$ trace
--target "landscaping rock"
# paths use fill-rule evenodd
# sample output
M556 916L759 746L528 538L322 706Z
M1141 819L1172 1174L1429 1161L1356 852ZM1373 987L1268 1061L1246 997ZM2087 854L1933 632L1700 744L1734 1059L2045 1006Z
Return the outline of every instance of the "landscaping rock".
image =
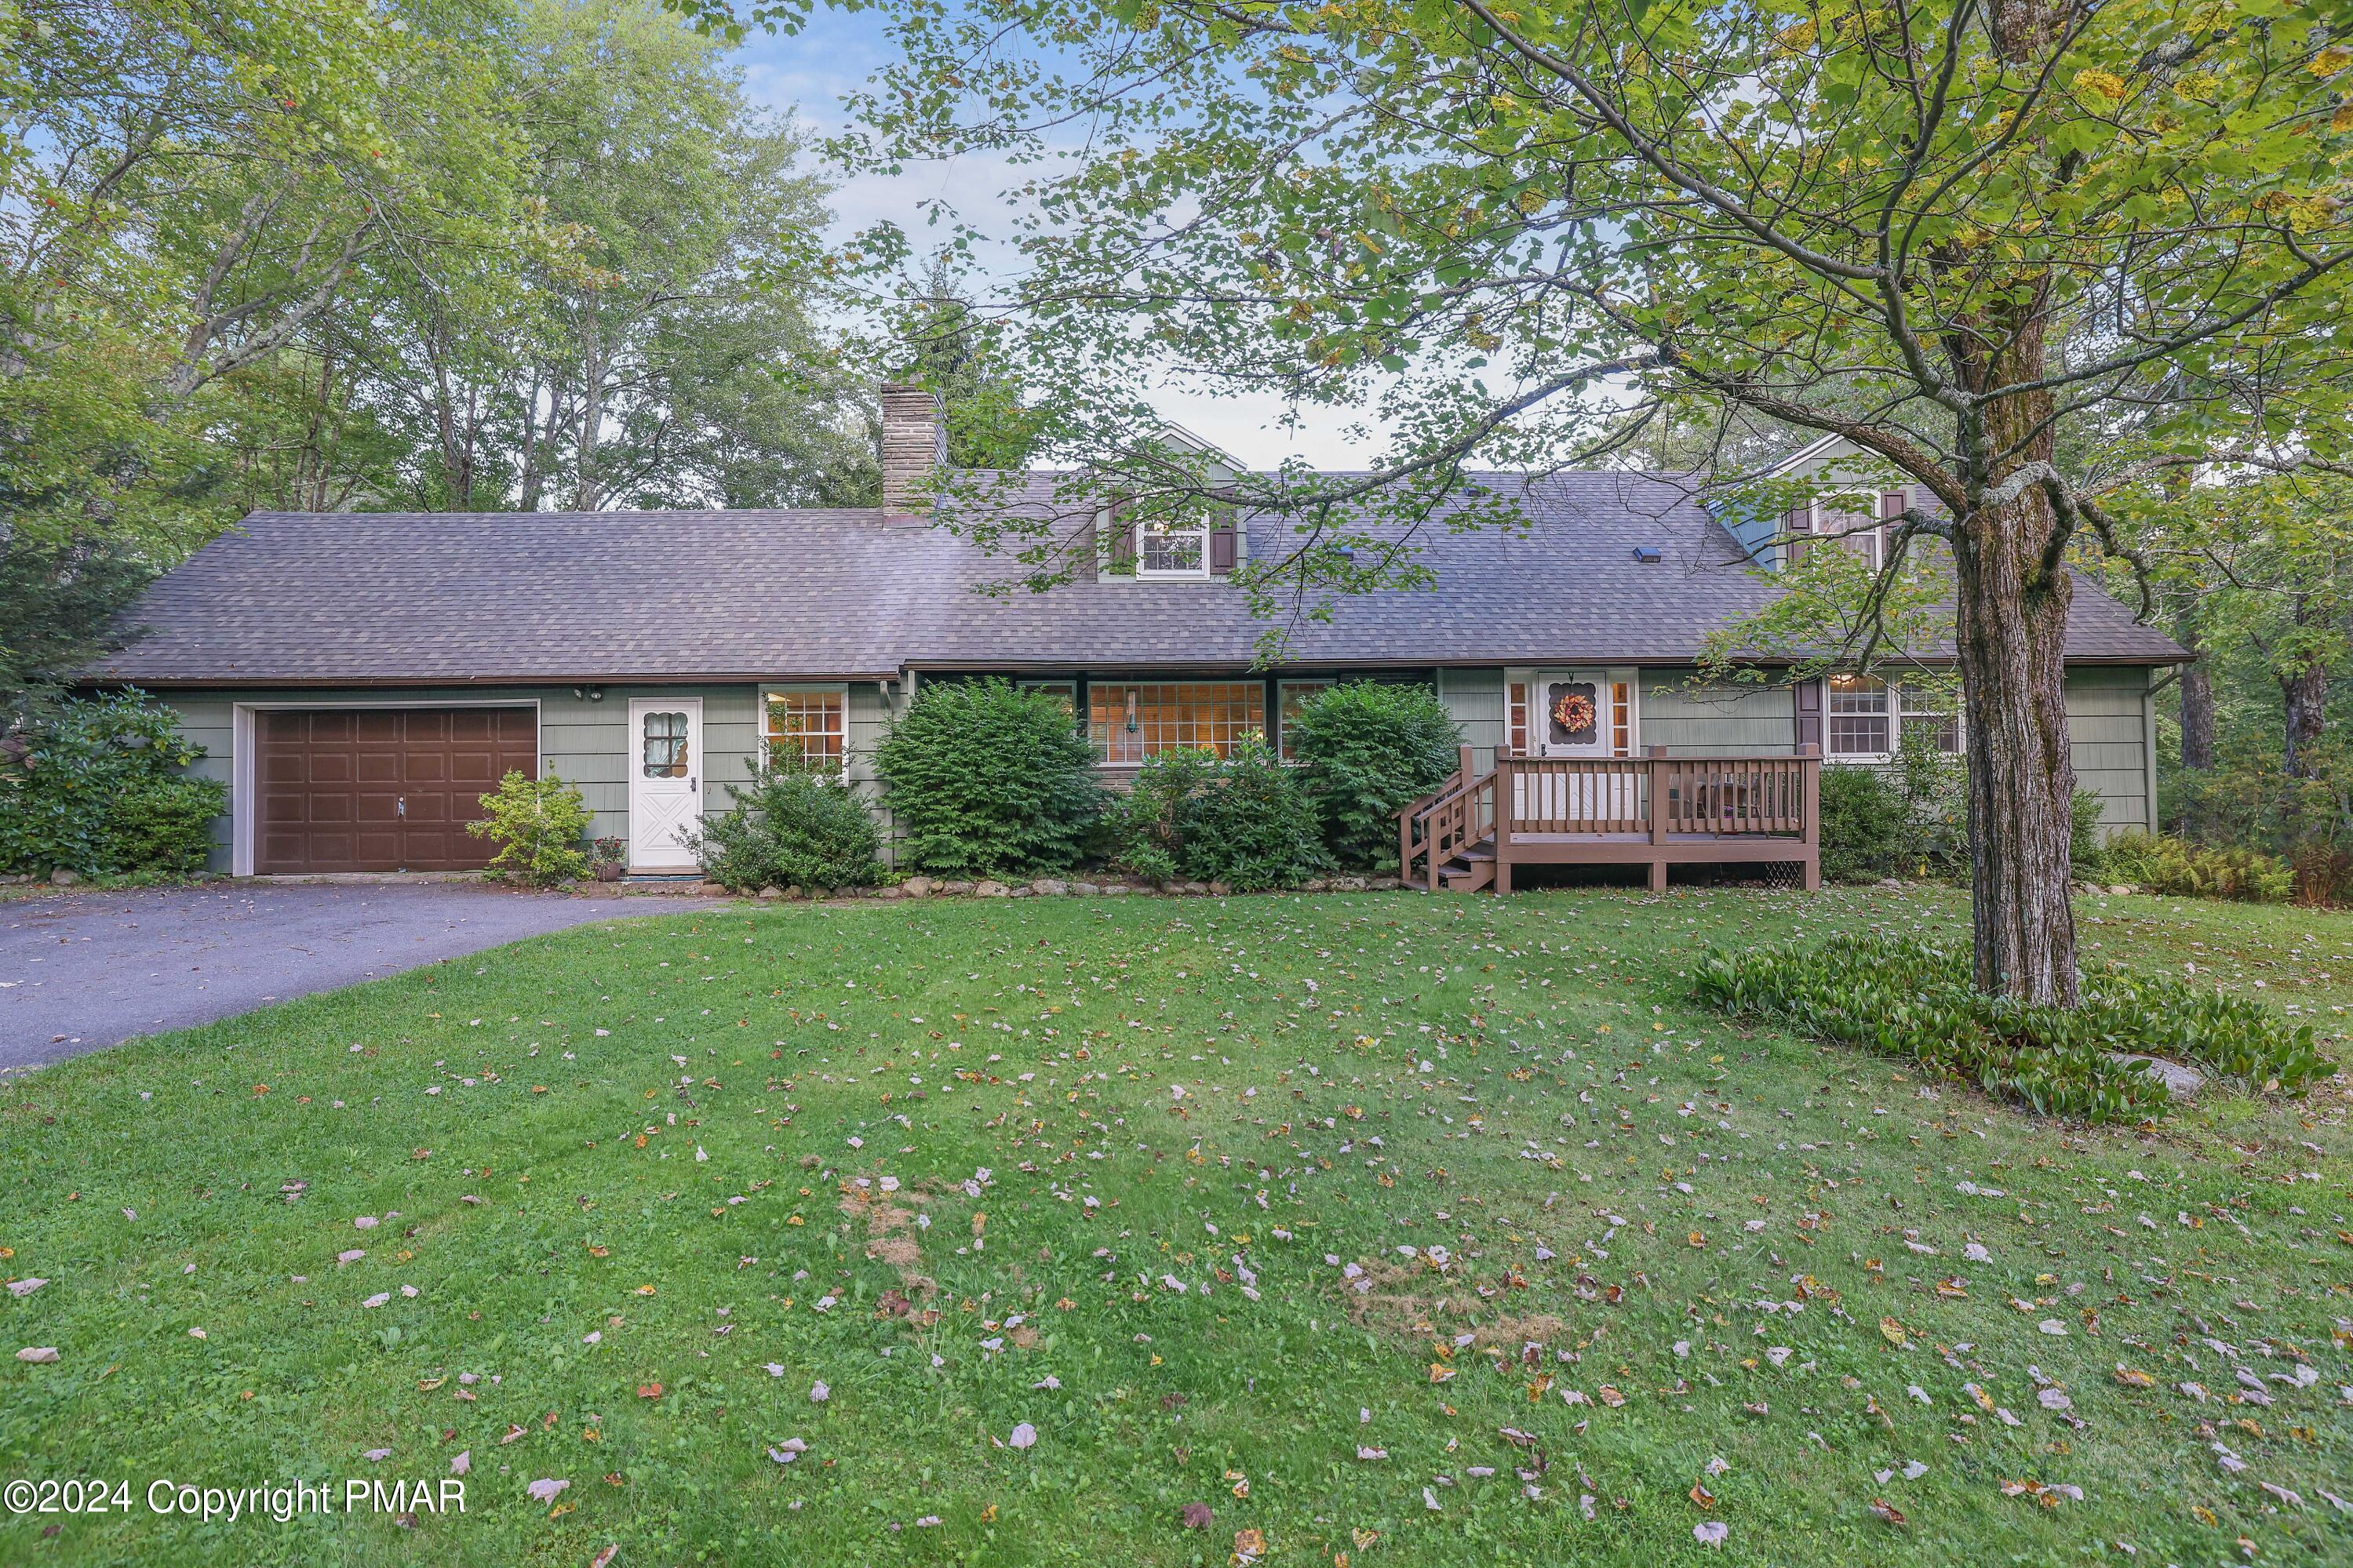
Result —
M1078 896L1096 896L1103 890L1099 884L1087 881L1073 881L1068 885L1068 890L1071 894Z
M942 894L957 896L971 895L975 890L975 884L968 880L951 880L935 884L934 890Z
M59 886L69 886L77 884L80 879L79 875L68 868L57 868L52 871L49 879L52 884Z
M1385 876L1366 879L1367 889L1374 890L1398 890L1405 885L1399 878L1392 876Z
M1230 895L1231 891L1230 886L1222 880L1213 879L1207 886L1207 891L1209 896L1223 898Z
M2134 891L2134 888L2127 884L2116 884L2109 887L2106 891L2115 896L2128 896Z
M1029 883L1029 890L1036 895L1055 897L1067 896L1071 890L1070 885L1063 881L1052 879L1038 879Z
M922 876L906 879L901 886L903 892L908 897L919 899L928 897L938 889L939 885L934 879Z
M973 885L971 889L976 896L999 898L1009 896L1011 890L1004 883L992 879L984 879Z
M29 874L22 873L0 874L0 885L14 885L30 882L34 879Z
M1107 897L1126 895L1133 890L1128 885L1122 883L1108 883L1102 888L1102 894Z
M2157 1057L2112 1051L2108 1056L2112 1061L2137 1068L2146 1075L2163 1082L2173 1100L2183 1103L2194 1101L2207 1083L2206 1076L2191 1067Z
M787 896L782 888L772 885L761 888L757 896L764 900L782 900Z
M697 891L705 896L726 896L730 890L723 884L714 880L705 879L699 884Z
M1882 879L1874 885L1882 890L1902 891L1905 884L1898 879L1890 877Z
M902 889L895 886L886 886L877 888L871 890L871 897L882 900L896 900L904 896Z

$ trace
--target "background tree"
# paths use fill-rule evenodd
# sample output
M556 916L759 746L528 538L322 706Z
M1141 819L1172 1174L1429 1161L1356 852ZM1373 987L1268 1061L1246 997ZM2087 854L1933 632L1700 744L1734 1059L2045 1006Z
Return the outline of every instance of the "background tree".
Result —
M1250 569L1263 605L1414 575L1409 536L1477 465L1533 468L1615 455L1661 399L1683 398L1848 437L1922 497L1894 531L1896 569L1918 541L1946 544L1968 739L1977 983L2044 1002L2075 999L2075 941L2067 898L2072 795L2061 665L2077 552L2116 541L2104 499L2166 468L2263 450L2291 465L2329 446L2346 395L2348 64L2327 22L2273 0L1899 0L1892 5L1574 3L1508 11L1479 1L1307 6L1248 0L983 0L949 9L909 0L891 9L904 57L856 107L878 162L980 150L1027 162L1002 300L1028 374L1071 391L1055 437L1103 484L1289 516L1296 536ZM1137 437L1145 394L1171 374L1381 413L1395 438L1372 477L1218 476L1176 471ZM2147 431L2136 471L2073 456L2127 412ZM1039 541L1067 521L1076 503L1034 520Z

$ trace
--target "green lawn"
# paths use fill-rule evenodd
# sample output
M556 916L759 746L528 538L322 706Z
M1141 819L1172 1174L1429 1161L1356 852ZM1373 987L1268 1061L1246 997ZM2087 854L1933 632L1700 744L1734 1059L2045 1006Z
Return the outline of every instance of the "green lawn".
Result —
M1955 895L1571 892L1510 900L1386 895L743 908L590 927L62 1065L8 1085L0 1121L0 1276L50 1281L0 1311L0 1476L129 1482L131 1516L0 1518L0 1562L585 1563L1220 1563L1256 1531L1271 1563L2211 1563L2353 1561L2353 1238L2345 1083L2281 1106L2223 1096L2152 1132L2044 1123L1874 1058L1736 1026L1689 1004L1681 974L1704 947L1865 928L1962 931ZM2353 918L2118 898L2084 908L2086 940L2124 963L2185 966L2316 1017L2340 1059L2353 992ZM203 1522L146 1512L156 1478L218 1487L330 1480L332 1515ZM343 1514L345 1478L434 1482L469 1458L464 1516Z

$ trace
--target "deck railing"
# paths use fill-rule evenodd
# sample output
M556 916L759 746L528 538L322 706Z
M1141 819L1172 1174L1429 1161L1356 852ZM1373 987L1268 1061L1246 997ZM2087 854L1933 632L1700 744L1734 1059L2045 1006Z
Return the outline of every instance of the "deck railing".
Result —
M1670 756L1661 746L1641 758L1574 759L1522 757L1499 749L1493 773L1473 776L1466 747L1461 766L1441 789L1407 806L1399 815L1401 873L1410 881L1419 873L1434 890L1442 866L1464 849L1492 839L1498 861L1525 860L1620 862L1647 859L1654 864L1654 881L1662 879L1666 860L1706 860L1705 845L1718 842L1734 851L1726 858L1758 859L1769 839L1791 839L1791 859L1811 862L1818 852L1820 758L1809 745L1794 755ZM1577 853L1580 839L1597 847L1589 856ZM1542 845L1544 854L1514 854ZM1628 849L1643 844L1652 852Z

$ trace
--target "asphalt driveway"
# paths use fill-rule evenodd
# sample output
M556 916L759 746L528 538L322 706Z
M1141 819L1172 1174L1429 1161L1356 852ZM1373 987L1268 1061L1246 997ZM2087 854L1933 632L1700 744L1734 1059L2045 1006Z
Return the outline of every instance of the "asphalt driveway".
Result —
M524 894L468 883L237 885L62 895L0 903L0 1072L39 1065L140 1035L191 1026L307 994L333 989L577 924L675 910L670 899Z

